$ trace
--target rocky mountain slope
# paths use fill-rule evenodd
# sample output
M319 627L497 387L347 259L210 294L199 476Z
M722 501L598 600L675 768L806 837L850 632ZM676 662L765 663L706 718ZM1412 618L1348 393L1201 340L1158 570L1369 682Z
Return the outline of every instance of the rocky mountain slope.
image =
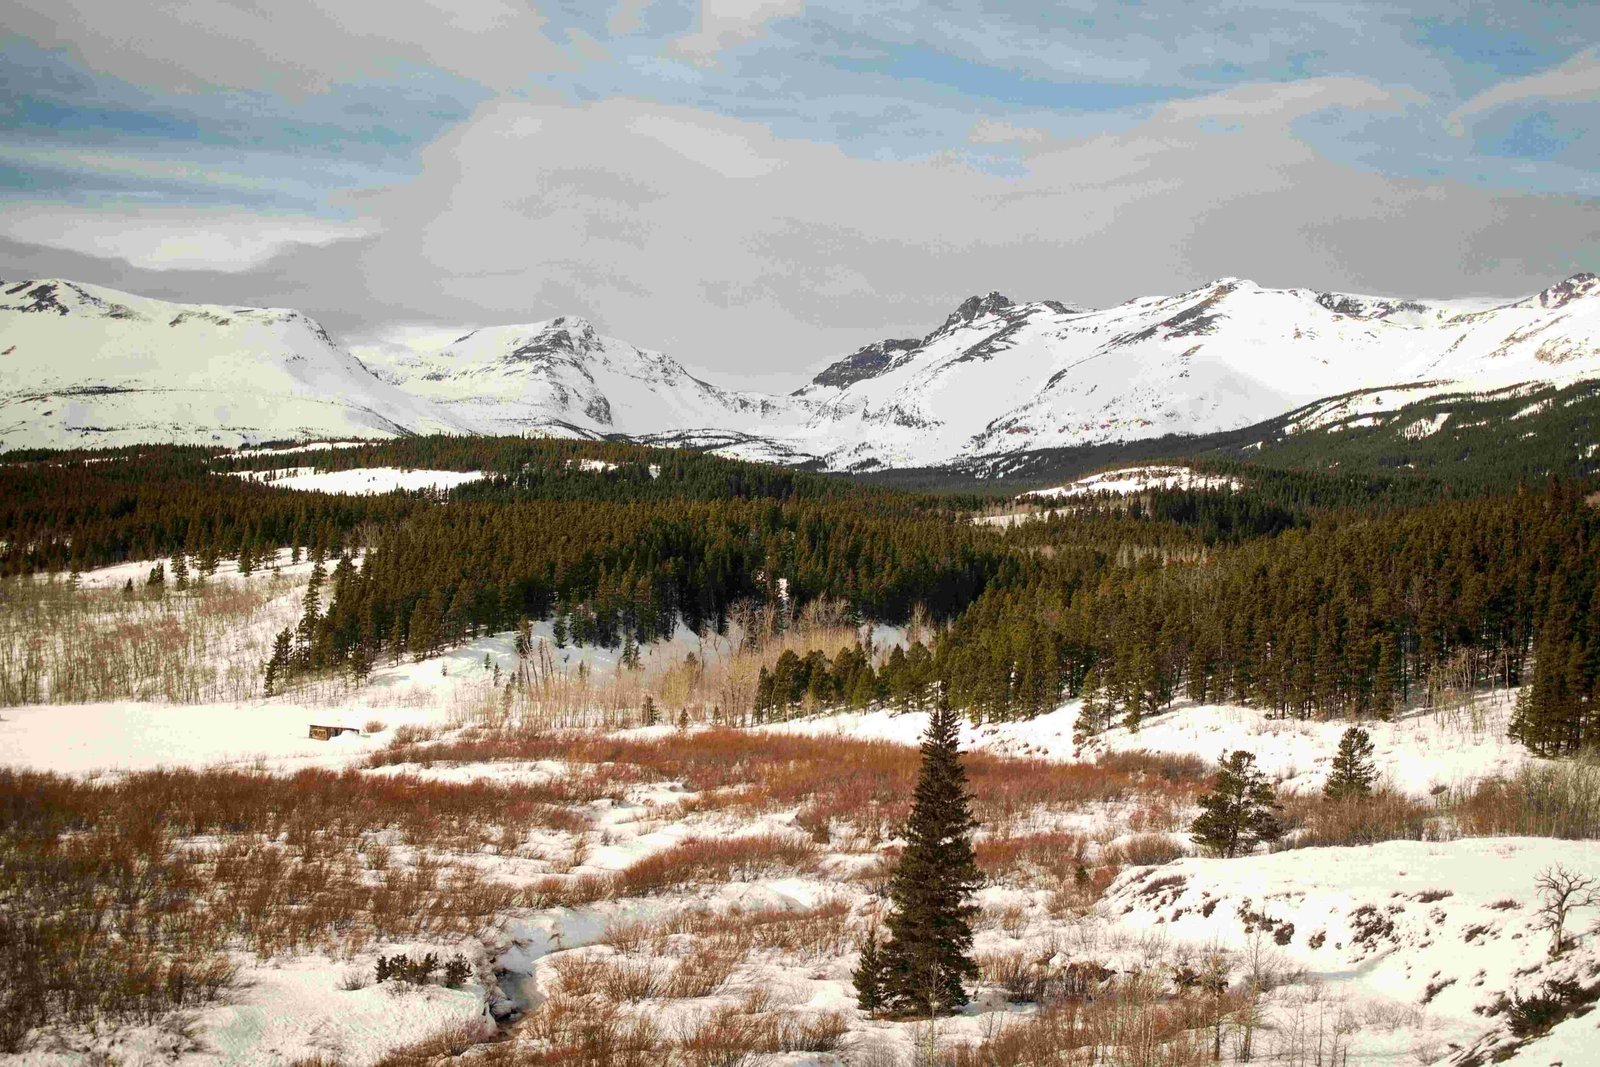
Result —
M1371 389L1358 403L1381 408L1445 391L1488 390L1525 382L1567 382L1600 375L1600 278L1583 273L1524 300L1421 303L1291 289L1269 290L1248 281L1225 279L1177 296L1145 298L1094 311L1051 302L1018 304L996 293L969 300L939 328L919 342L887 341L840 360L796 395L817 408L806 428L814 444L833 437L845 443L822 452L831 467L923 466L1049 448L1238 428L1327 397Z
M465 432L470 430L428 402L376 378L311 319L297 311L172 303L61 280L0 282L0 449L102 447L157 441L230 445L289 437L386 436L414 432Z
M1442 394L1473 394L1531 382L1559 385L1600 377L1600 278L1581 273L1526 299L1423 302L1260 286L1227 278L1175 296L1141 298L1100 310L1053 301L1016 303L998 293L971 297L925 337L879 340L837 361L788 397L733 391L702 381L670 356L602 336L586 320L571 318L475 330L437 351L384 357L369 370L298 312L172 305L58 280L0 285L0 447L116 444L137 440L243 441L264 438L446 431L623 437L845 471L968 464L1048 449L1239 429L1295 410L1306 423L1353 418Z
M672 357L599 335L592 324L580 317L560 317L547 322L476 329L434 353L417 353L372 364L383 378L434 404L481 434L535 433L589 437L617 434L632 436L709 428L749 432L759 430L773 417L789 417L795 405L787 399L725 390L696 378Z

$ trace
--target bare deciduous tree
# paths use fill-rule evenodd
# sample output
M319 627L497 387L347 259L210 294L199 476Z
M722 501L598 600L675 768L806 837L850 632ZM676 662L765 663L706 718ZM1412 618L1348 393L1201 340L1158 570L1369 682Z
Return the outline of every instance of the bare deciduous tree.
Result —
M1600 879L1583 875L1558 864L1540 872L1534 885L1540 896L1540 905L1536 913L1540 927L1550 930L1552 938L1549 953L1551 959L1560 956L1564 947L1566 917L1571 911L1578 908L1600 906Z

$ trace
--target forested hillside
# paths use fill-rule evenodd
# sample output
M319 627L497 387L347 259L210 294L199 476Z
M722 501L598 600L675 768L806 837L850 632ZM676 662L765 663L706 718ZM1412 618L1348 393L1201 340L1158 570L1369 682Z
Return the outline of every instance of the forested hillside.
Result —
M678 450L527 439L419 438L314 452L254 450L247 454L165 447L96 454L27 454L0 465L0 522L8 532L3 569L12 574L173 556L172 571L203 575L228 558L247 571L287 545L322 560L301 626L282 639L274 675L369 671L378 659L423 658L475 636L542 620L572 644L632 648L688 630L725 632L735 614L780 628L812 604L834 604L859 623L931 620L935 628L884 657L866 646L786 658L762 676L753 707L725 710L771 719L807 706L926 705L938 691L977 722L1028 718L1080 694L1088 702L1080 733L1137 723L1178 697L1241 703L1300 718L1384 718L1406 703L1434 702L1475 686L1529 684L1514 730L1540 753L1569 753L1594 743L1600 635L1593 632L1597 516L1581 482L1527 478L1501 491L1499 474L1475 486L1427 474L1288 470L1263 462L1211 461L1237 478L1240 489L1169 489L1085 498L1045 519L1002 528L972 522L980 497L926 495ZM276 487L271 473L312 461L323 470L388 467L483 472L484 478L452 489L351 497Z

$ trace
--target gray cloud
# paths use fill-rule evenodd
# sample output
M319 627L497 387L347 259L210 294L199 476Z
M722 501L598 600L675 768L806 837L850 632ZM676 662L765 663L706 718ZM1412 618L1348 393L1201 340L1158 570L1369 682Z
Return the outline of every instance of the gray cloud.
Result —
M5 28L46 48L65 49L92 70L155 88L190 91L218 88L304 93L321 91L333 83L404 71L408 67L434 67L501 89L525 85L531 73L570 66L572 60L542 32L546 21L531 5L515 0L453 0L445 5L423 0L391 0L330 5L322 0L275 0L271 4L236 0L185 0L178 12L152 12L151 5L100 0L9 0Z
M1249 274L1261 282L1428 296L1531 292L1577 264L1600 234L1592 200L1506 195L1462 185L1393 179L1330 162L1287 133L1288 118L1328 106L1392 109L1407 99L1349 79L1240 89L1160 111L1122 134L1030 144L1023 177L997 177L949 155L916 162L861 160L827 145L779 139L761 126L679 108L616 99L579 108L506 102L489 106L426 151L420 176L361 205L382 236L354 245L371 296L468 321L506 321L581 312L637 343L666 347L715 373L796 372L881 334L921 333L963 295L998 287L1015 296L1103 303L1185 287L1218 275Z
M0 250L6 273L60 273L171 298L299 306L353 340L373 340L400 326L488 324L582 313L628 341L670 350L713 376L778 387L794 385L803 372L879 336L923 333L966 294L998 288L1015 297L1105 303L1188 287L1220 275L1247 275L1262 283L1424 296L1529 293L1583 263L1600 238L1594 199L1506 194L1449 181L1395 178L1327 159L1296 134L1297 124L1322 114L1391 115L1419 105L1417 96L1353 77L1243 85L1119 118L1116 129L1087 136L1005 134L1019 166L997 175L953 150L919 159L866 159L827 143L778 136L764 123L621 97L584 104L504 98L487 103L420 152L415 178L336 197L356 236L324 245L289 239L276 256L226 276L183 269L151 272L108 257L95 243L54 240L47 227L18 228ZM112 256L142 263L137 235L119 234L115 214L96 214Z

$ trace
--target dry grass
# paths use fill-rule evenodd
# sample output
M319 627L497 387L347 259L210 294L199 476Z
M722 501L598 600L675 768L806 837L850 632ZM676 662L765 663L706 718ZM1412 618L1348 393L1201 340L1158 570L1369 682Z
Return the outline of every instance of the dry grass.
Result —
M987 879L993 883L1057 885L1072 880L1086 865L1088 842L1083 835L1066 831L1047 831L1038 833L984 838L977 842L975 849L979 866Z
M685 885L712 883L747 882L769 874L812 870L818 851L811 843L782 835L762 834L727 838L689 838L670 849L647 856L622 871L618 880L618 890L622 895L637 896L659 893Z
M1510 778L1491 780L1446 795L1444 802L1462 833L1474 836L1509 835L1545 836L1567 839L1600 839L1600 759L1591 756L1569 761L1524 767Z
M600 736L590 732L485 731L475 737L428 746L427 757L437 763L551 759L578 764L627 768L635 781L678 781L694 792L693 809L756 812L798 807L802 826L832 826L835 821L851 825L864 847L876 847L905 820L920 757L917 749L888 742L777 734L716 728L647 739ZM1210 771L1201 761L1127 754L1108 764L1067 764L970 752L964 758L974 797L974 815L985 825L1004 826L1041 812L1074 810L1090 804L1136 799L1179 807L1188 805ZM398 746L372 755L370 766L409 762L417 756Z
M224 950L244 947L263 957L319 951L352 951L373 940L474 936L523 898L518 887L489 880L476 867L451 861L454 853L477 853L487 838L523 835L536 826L570 829L583 823L574 809L549 804L533 789L446 784L316 771L283 777L217 770L147 772L99 785L47 774L0 771L0 1039L9 1050L20 1047L31 1029L47 1021L142 1019L214 999L232 978ZM378 838L395 837L409 852L404 863Z
M1445 835L1436 805L1389 789L1380 789L1368 797L1346 801L1330 801L1319 793L1291 794L1282 799L1284 824L1290 831L1275 848L1288 849L1314 847L1364 845L1393 840L1424 840Z

